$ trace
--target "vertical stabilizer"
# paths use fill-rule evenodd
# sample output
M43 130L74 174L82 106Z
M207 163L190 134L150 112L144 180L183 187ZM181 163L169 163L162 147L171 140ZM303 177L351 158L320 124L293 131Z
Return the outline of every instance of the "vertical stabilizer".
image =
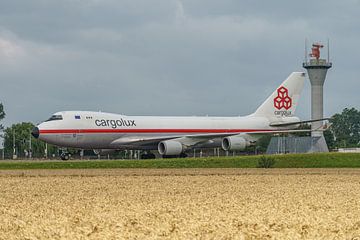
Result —
M266 100L254 113L255 116L276 117L285 117L294 116L296 108L298 104L298 101L304 85L305 73L301 72L293 72Z

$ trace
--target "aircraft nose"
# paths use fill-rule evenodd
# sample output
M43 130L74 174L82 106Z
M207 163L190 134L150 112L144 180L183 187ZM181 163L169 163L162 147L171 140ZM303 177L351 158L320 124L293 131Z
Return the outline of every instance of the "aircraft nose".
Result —
M34 138L39 138L40 132L38 127L35 127L33 128L31 133Z

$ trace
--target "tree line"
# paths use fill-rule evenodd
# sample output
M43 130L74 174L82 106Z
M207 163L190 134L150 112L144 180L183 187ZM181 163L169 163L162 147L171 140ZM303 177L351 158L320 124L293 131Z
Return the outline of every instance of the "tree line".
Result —
M51 145L39 140L32 137L31 132L35 125L29 122L23 122L21 123L13 124L12 126L5 129L4 132L4 151L6 157L11 158L14 156L21 157L21 158L26 157L44 158L48 156L58 156L57 150L58 151L57 147Z
M10 158L14 155L21 157L29 157L31 155L37 158L42 158L46 155L49 156L58 155L58 148L49 144L47 145L42 141L36 139L31 136L31 131L35 124L28 122L16 123L4 129L4 127L1 122L6 116L2 102L0 104L0 133L2 132L1 136L4 141L3 151L6 158ZM339 148L360 147L360 111L354 108L346 108L340 113L335 114L330 118L331 127L323 133L324 135L330 150L333 150ZM270 135L263 140L260 140L260 145L268 146L266 144L270 138ZM309 128L310 126L305 125L301 128ZM310 133L304 133L303 136L304 136Z
M1 122L6 116L3 105L4 104L0 103L0 133L1 133L0 137L3 138L2 155L6 158L11 158L15 155L19 157L30 157L30 155L36 158L41 158L45 157L45 149L47 149L47 155L52 156L53 154L57 155L57 147L51 145L47 145L43 142L39 140L32 137L31 132L35 126L33 123L27 122L18 123L14 124L9 127L5 128L1 123Z
M345 108L342 113L338 113L332 116L331 121L332 125L330 128L334 141L334 148L339 148L360 147L360 111L354 108Z

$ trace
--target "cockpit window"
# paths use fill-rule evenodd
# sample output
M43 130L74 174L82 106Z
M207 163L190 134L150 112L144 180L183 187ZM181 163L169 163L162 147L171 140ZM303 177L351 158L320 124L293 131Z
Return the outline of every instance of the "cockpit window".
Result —
M46 122L50 121L59 120L63 120L63 119L62 115L53 115L47 120L46 121Z

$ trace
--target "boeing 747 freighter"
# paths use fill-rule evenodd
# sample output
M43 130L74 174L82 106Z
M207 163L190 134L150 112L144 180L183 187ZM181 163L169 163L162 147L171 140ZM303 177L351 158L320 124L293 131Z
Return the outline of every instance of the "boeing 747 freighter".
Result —
M266 134L289 132L295 132L301 122L299 118L294 115L304 83L305 73L299 72L293 72L265 101L254 113L243 117L177 117L155 116L129 116L109 113L85 111L65 111L54 113L50 118L33 129L32 135L36 138L60 147L68 147L82 149L96 149L97 153L102 152L127 149L140 150L146 150L149 154L145 157L152 158L156 156L150 151L157 150L162 156L177 156L184 155L186 151L196 147L207 148L221 147L225 150L243 150L248 146L256 144L257 140ZM61 157L66 160L69 156L64 152ZM310 122L319 120L304 121Z

